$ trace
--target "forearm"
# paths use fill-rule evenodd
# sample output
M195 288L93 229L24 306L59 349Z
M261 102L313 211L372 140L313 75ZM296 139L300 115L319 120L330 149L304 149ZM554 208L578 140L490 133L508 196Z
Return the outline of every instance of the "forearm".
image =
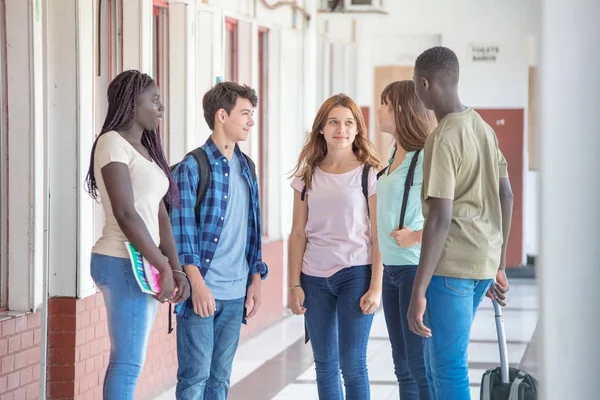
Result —
M183 269L187 276L189 281L192 286L200 285L204 285L205 283L199 268L198 267L198 266L192 264L188 264L183 266Z
M440 260L442 253L450 228L450 219L439 217L434 215L428 219L424 227L422 235L422 244L420 260L415 279L413 290L413 294L419 296L424 296L431 279Z
M155 244L144 222L137 212L133 212L116 217L119 227L127 238L146 260L156 267L160 274L170 272L170 267L167 261L167 258Z
M288 289L294 286L300 284L300 280L304 253L306 248L306 238L298 235L292 235L289 237L288 254Z
M513 208L513 202L514 200L512 191L507 178L505 183L501 178L500 191L500 202L501 208L502 222L503 242L501 250L501 263L500 268L505 267L506 253L508 242L510 232Z
M384 267L382 261L381 253L378 246L378 241L377 234L373 236L372 254L371 277L370 288L373 289L381 290L382 286L383 274Z

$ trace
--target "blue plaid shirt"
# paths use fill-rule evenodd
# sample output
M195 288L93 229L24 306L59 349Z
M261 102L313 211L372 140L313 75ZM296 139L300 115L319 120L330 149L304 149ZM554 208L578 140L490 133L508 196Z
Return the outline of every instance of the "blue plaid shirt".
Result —
M172 173L180 191L181 208L172 207L170 214L176 245L181 265L195 265L199 267L201 273L204 277L210 266L222 233L229 189L229 176L230 168L226 159L210 137L202 147L206 152L211 168L211 178L209 187L201 204L199 216L195 216L195 208L199 177L199 167L193 155L186 156ZM237 145L234 150L240 161L242 169L242 175L248 184L250 192L246 253L249 269L249 283L252 276L257 273L261 274L262 279L266 278L268 271L267 265L262 261L261 222L258 182L252 180L250 168L245 157Z

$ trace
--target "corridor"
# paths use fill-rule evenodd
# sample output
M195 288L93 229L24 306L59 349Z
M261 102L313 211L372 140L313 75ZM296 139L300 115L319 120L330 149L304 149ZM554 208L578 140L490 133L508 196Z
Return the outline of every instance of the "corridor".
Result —
M311 350L309 345L304 345L303 336L303 320L299 317L290 316L242 344L239 348L234 363L229 400L318 400ZM527 365L528 371L535 375L536 356L532 350L531 341L538 319L538 287L534 280L522 280L512 279L509 302L504 311L505 325L509 360L511 364ZM469 360L472 400L479 399L480 379L486 369L499 364L493 308L487 297L479 310L473 326L469 351ZM371 384L371 400L398 400L398 391L395 381L389 341L383 313L379 311L376 315L370 337L368 352L368 365ZM175 398L174 388L155 400L171 400Z

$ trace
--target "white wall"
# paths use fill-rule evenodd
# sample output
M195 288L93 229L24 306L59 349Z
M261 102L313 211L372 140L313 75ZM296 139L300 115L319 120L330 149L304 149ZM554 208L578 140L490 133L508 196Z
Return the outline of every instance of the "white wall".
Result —
M527 116L528 96L528 67L536 57L535 41L539 27L539 0L519 2L496 2L468 0L450 2L443 0L385 2L387 14L320 14L319 19L319 32L333 38L350 41L352 37L352 22L356 21L356 35L358 47L357 66L358 72L356 101L362 106L367 105L371 107L371 131L374 127L374 67L389 65L413 65L417 56L428 47L443 45L455 50L461 65L461 75L459 87L461 98L464 103L477 108L523 108ZM524 216L525 246L528 251L537 251L537 203L534 176L524 171ZM472 44L499 46L499 53L496 62L475 62L471 59L470 48ZM527 145L527 127L525 123L524 145ZM528 165L526 152L524 156L524 166Z
M4 4L6 12L7 82L8 156L8 282L1 282L8 288L8 306L11 311L28 311L37 308L42 301L43 268L45 259L45 210L47 194L45 179L45 152L43 96L43 59L42 50L43 42L41 13L34 13L30 3L19 0L6 0Z

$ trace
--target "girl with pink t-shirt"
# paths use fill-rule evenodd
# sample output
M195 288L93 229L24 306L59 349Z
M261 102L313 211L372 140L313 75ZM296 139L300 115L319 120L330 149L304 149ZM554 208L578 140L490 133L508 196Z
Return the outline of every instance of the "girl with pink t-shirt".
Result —
M311 341L314 356L319 396L321 400L344 400L340 371L343 376L347 400L366 400L370 398L366 358L367 344L375 310L380 305L383 267L377 243L376 210L376 173L380 163L368 138L365 123L359 108L351 98L340 94L326 100L318 112L293 174L294 179L291 185L295 191L292 230L289 240L289 305L295 315L304 314L307 331Z

